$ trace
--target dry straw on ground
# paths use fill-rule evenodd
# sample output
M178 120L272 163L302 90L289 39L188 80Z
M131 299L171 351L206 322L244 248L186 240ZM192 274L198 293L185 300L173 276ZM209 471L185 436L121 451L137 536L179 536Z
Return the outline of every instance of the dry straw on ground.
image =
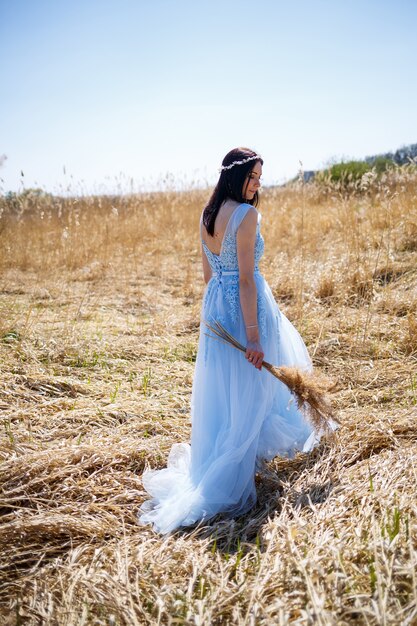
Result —
M261 268L279 304L304 336L316 367L339 384L333 398L342 423L336 442L324 442L309 456L301 454L290 460L277 457L257 473L258 503L248 515L232 521L217 517L210 524L162 538L137 524L137 511L145 496L140 479L144 466L163 467L172 442L189 440L190 397L203 287L198 238L198 215L208 194L202 191L95 198L21 198L11 207L1 200L0 265L0 331L2 436L1 441L1 621L5 624L289 624L414 624L417 618L416 551L417 382L416 343L417 180L414 168L397 169L361 188L311 184L264 191L261 208L266 249Z

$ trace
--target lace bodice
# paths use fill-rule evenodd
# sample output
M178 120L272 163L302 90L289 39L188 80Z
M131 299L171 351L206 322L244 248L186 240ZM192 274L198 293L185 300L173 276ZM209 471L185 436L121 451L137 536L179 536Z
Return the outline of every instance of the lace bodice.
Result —
M220 274L224 271L238 271L237 245L236 238L238 227L245 216L251 205L245 203L238 205L232 214L226 227L219 256L210 251L206 244L202 239L202 244L210 266L213 272ZM264 241L260 231L261 214L259 212L256 232L255 249L255 271L259 271L258 265L264 251Z
M213 290L222 289L229 311L231 319L236 323L240 313L239 274L236 237L239 226L251 205L244 203L236 207L230 218L225 231L219 255L212 253L202 239L202 245L213 273L212 277L207 286L204 302L205 305L212 296ZM259 273L258 265L264 251L264 241L260 231L261 216L258 212L255 246L255 273ZM257 300L258 310L258 320L261 336L266 336L266 317L265 304L262 297L258 292ZM219 319L222 324L225 320Z

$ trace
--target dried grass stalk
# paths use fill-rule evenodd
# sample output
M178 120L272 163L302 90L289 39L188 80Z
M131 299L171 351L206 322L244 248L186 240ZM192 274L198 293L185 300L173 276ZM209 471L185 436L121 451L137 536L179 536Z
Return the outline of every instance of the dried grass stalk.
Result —
M275 366L263 360L262 366L280 381L286 385L294 396L298 407L309 421L317 433L333 433L332 422L340 423L335 416L334 411L327 395L331 387L328 381L311 372L306 372L296 367L280 366ZM218 337L210 336L236 348L242 352L246 353L246 348L231 335L218 321L214 321L212 325L205 321L205 325Z

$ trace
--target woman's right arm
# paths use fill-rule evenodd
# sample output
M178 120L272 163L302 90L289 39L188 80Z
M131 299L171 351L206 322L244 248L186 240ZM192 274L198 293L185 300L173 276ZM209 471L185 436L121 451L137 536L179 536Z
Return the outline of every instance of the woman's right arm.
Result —
M211 267L208 261L204 248L202 244L203 239L202 235L203 223L203 212L200 218L200 222L199 226L200 230L200 250L202 257L203 275L206 286L210 280L212 276L212 272Z
M246 331L247 341L246 358L259 369L261 369L264 354L259 339L259 332L257 316L257 290L254 276L256 231L258 214L255 208L249 210L239 227L237 234L237 250L239 270L239 278L240 300Z
M205 284L207 284L210 280L212 276L212 271L206 255L203 247L200 243L202 257L203 273Z

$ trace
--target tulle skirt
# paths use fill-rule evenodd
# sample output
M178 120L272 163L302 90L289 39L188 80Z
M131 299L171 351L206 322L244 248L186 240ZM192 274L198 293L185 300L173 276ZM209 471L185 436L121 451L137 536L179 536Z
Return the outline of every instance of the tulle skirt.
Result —
M311 426L302 415L287 387L264 369L258 370L246 360L242 352L211 337L204 321L218 321L245 346L246 340L245 324L240 306L236 276L225 276L220 279L213 277L207 285L203 302L198 349L193 382L191 405L192 432L190 445L186 443L174 444L169 455L166 469L146 470L142 478L143 485L152 498L142 505L139 520L141 524L152 524L155 530L164 534L183 526L206 520L220 512L232 516L243 515L257 502L254 478L257 461L271 459L277 455L292 456L297 451L309 451L319 441ZM265 360L275 365L296 366L306 370L311 369L311 361L299 333L279 309L267 283L260 273L255 273L258 298L258 317Z

